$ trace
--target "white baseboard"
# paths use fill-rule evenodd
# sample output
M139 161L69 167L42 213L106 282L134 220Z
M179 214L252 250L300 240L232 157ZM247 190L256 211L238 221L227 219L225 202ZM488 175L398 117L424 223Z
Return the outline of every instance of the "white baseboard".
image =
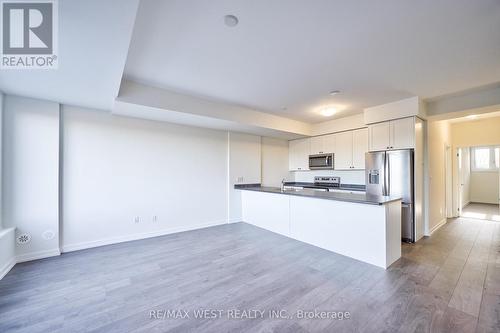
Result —
M447 218L445 218L442 220L436 225L432 228L431 229L427 236L431 236L431 235L445 224L446 224L447 220Z
M0 280L15 266L16 262L16 258L14 256L10 261L1 268L0 269Z
M56 249L34 252L24 254L16 256L16 262L19 263L29 261L46 258L55 256L59 256L61 253L58 247Z
M243 219L241 218L231 218L233 219L228 219L228 223L236 223L243 222Z
M218 221L202 224L190 226L172 228L166 229L143 233L114 237L108 238L92 241L70 244L64 245L62 247L62 252L69 252L102 246L131 241L150 238L155 237L162 236L175 233L210 227L218 225L227 224L226 220Z

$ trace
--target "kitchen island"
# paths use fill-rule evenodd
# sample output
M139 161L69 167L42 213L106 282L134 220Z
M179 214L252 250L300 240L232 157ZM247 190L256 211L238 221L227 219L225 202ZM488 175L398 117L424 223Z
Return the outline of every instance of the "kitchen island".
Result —
M297 240L301 241L368 263L384 268L388 267L401 256L401 201L400 197L374 196L363 193L343 193L316 191L311 189L291 190L283 190L273 187L264 187L257 184L249 185L234 185L236 189L241 190L243 221Z

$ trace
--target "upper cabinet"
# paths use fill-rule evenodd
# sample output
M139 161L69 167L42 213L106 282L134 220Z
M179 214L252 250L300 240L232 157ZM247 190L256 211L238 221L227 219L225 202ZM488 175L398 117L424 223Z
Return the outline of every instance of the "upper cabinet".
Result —
M365 168L365 154L368 150L368 129L358 129L360 130L349 131L336 134L336 146L334 160L334 168L337 170L350 170L359 169L361 170Z
M393 139L392 141L391 149L397 149L414 148L415 144L415 121L413 117L391 121L392 125L392 130L391 134Z
M368 137L368 128L363 129L355 130L351 133L353 133L353 159L352 161L353 169L365 169L365 155L368 150L368 146L369 142Z
M415 121L413 116L408 118L405 118L394 120L373 124L368 126L369 136L369 150L374 151L385 150L414 148L415 128Z
M376 123L378 124L369 125L368 129L369 133L369 150L372 151L385 150L390 149L391 142L390 133L391 132L390 127L390 122Z
M333 135L327 135L312 137L308 140L310 140L310 155L320 154L333 153L335 148L335 135L331 134Z
M361 129L326 135L289 141L289 171L298 171L309 170L309 155L334 153L334 169L341 170L361 170L365 168L365 154L368 150L368 128Z
M352 169L352 154L353 148L352 131L337 133L336 136L336 146L334 158L334 169L341 170L347 170Z
M310 155L320 154L324 153L325 148L324 147L324 141L323 136L320 136L316 137L311 137L310 140Z
M309 160L308 158L310 151L310 139L306 138L307 139L301 139L289 141L289 171L308 170L308 164Z

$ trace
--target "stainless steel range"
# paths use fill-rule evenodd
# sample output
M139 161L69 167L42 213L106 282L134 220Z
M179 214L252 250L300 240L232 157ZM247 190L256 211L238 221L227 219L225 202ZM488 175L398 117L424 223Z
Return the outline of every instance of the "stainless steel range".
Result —
M340 187L340 177L319 176L315 176L314 179L314 185L317 186L321 186L323 185L329 187Z

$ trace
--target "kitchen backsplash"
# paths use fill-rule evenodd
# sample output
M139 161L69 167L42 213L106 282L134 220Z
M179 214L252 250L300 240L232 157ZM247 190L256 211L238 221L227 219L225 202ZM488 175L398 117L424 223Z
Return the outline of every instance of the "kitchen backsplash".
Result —
M290 172L291 181L302 182L313 182L315 176L337 176L341 178L341 183L346 184L354 184L365 185L365 170L348 170L344 171L332 170L316 170L314 171L300 171Z

